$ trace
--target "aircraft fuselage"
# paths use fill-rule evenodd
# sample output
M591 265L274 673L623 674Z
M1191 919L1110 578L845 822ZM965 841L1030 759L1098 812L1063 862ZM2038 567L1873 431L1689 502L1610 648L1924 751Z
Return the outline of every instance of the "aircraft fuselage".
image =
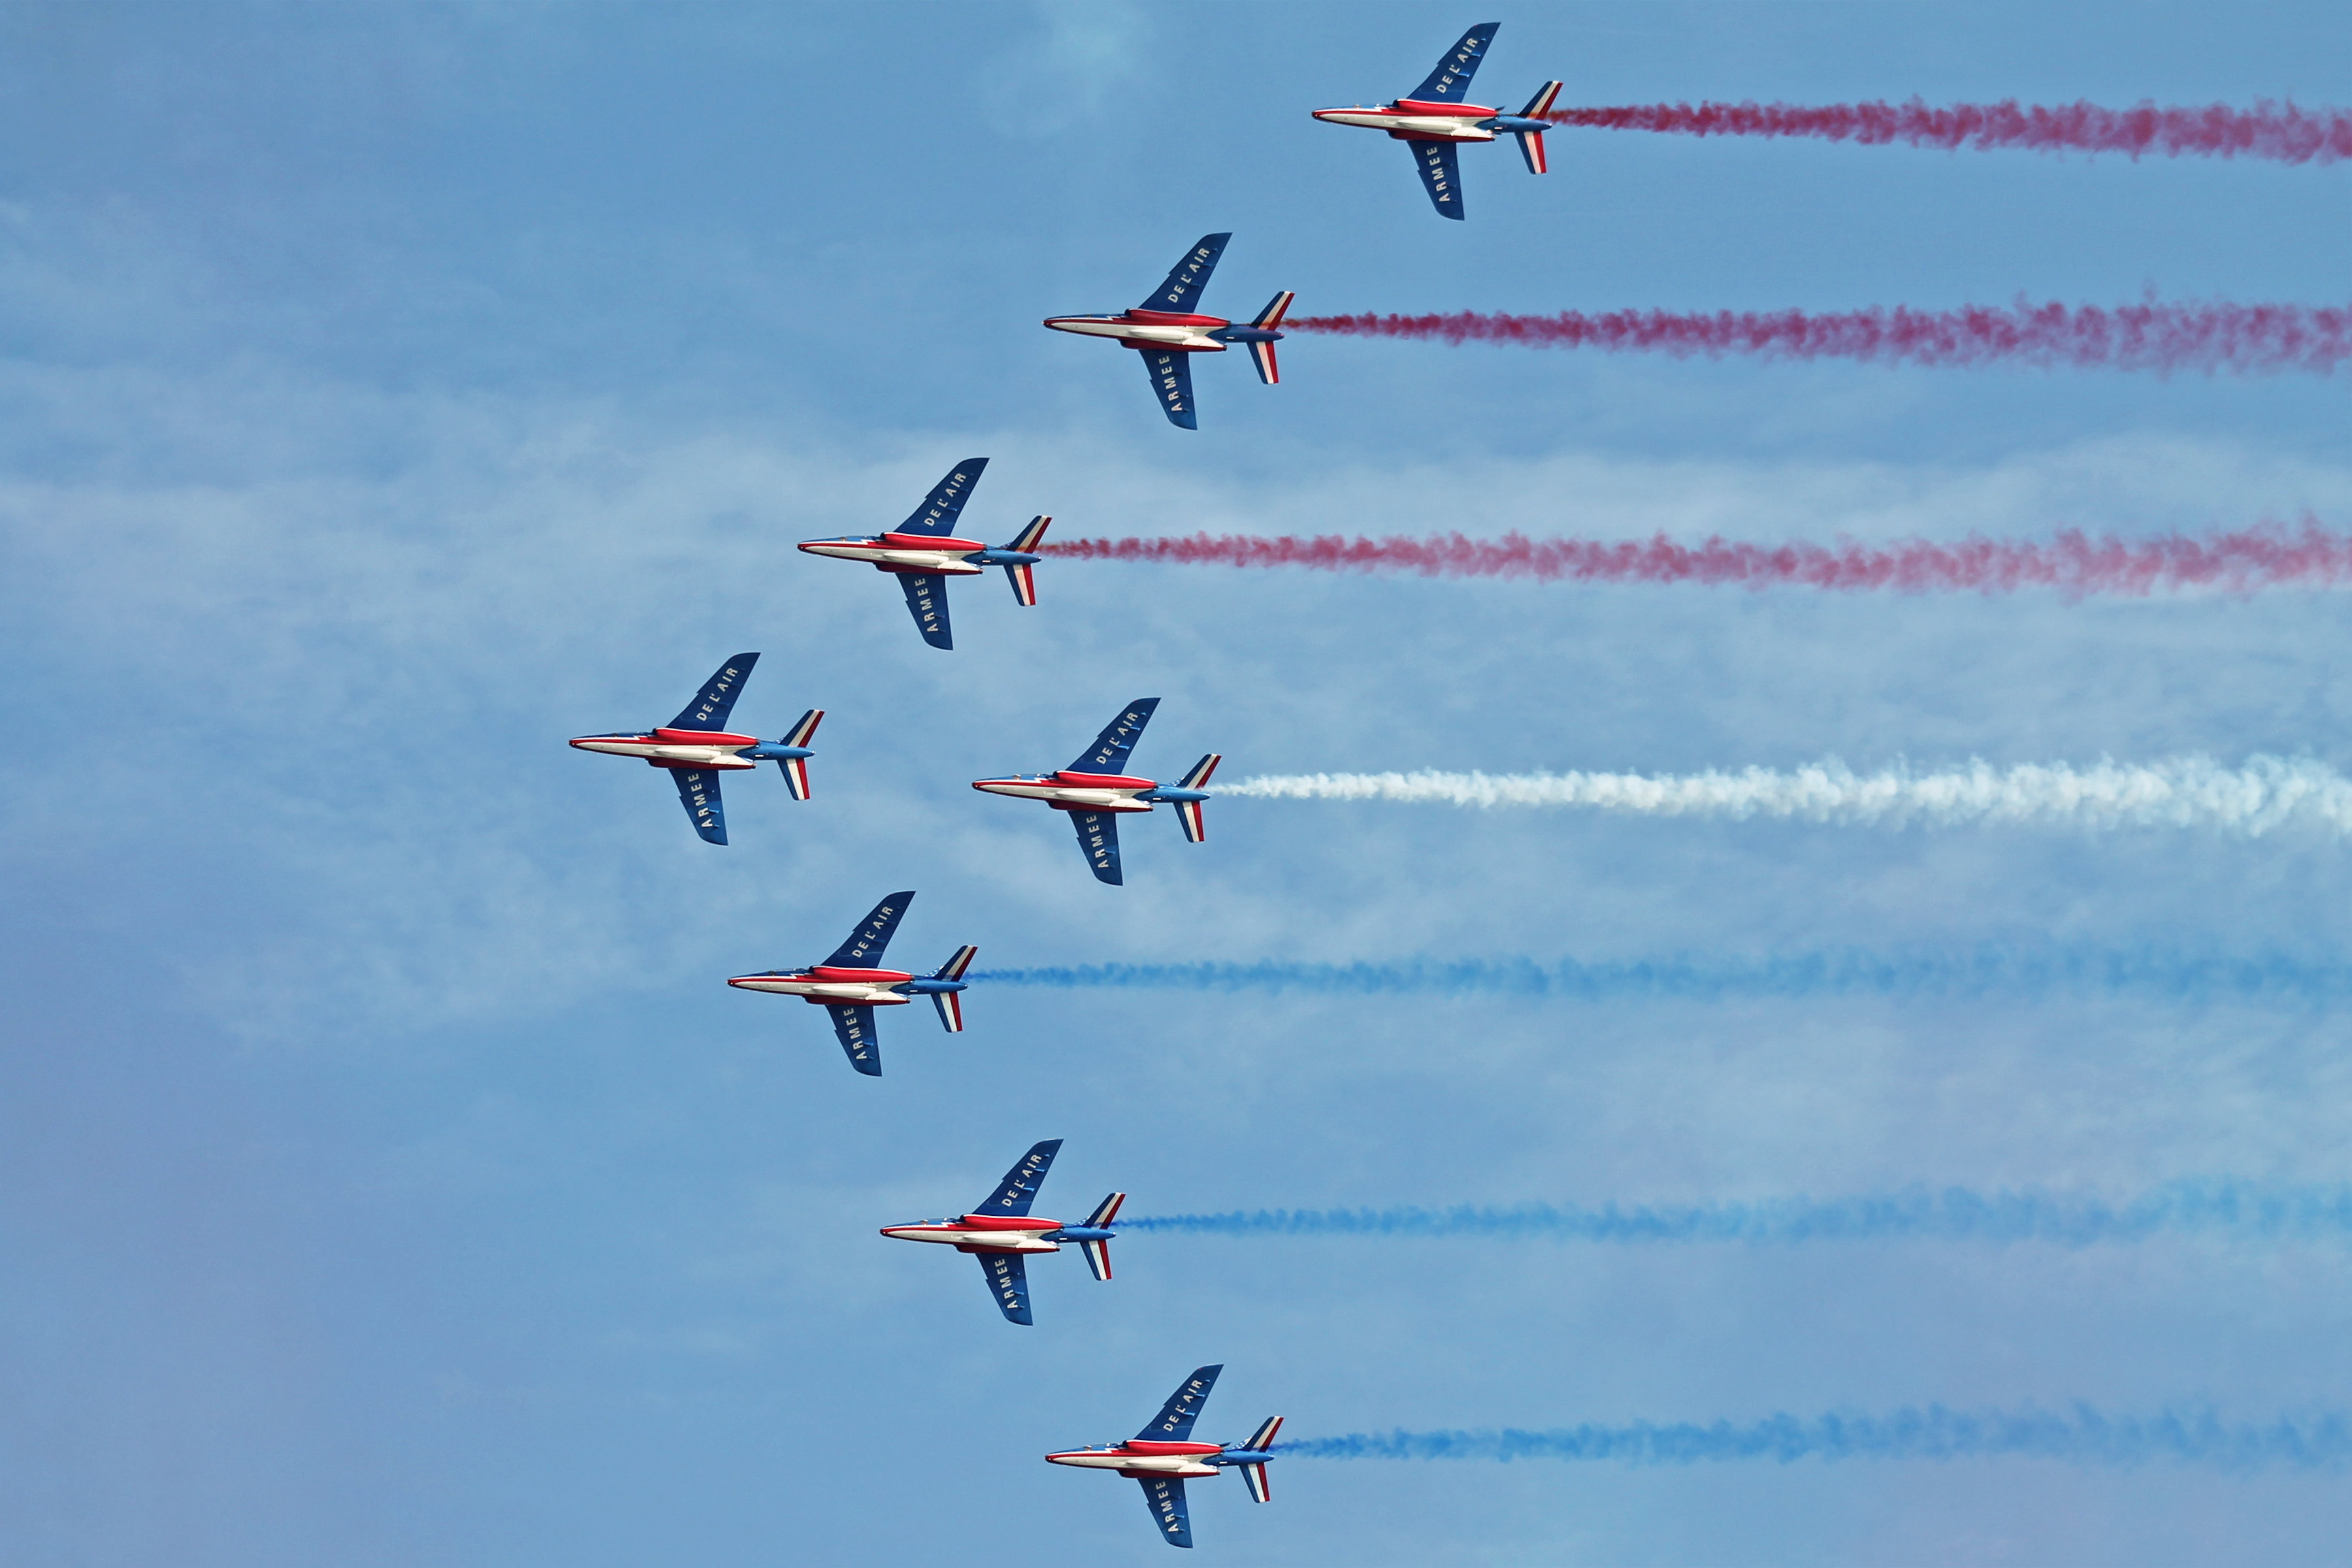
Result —
M658 729L646 732L613 734L575 738L569 742L572 747L589 752L639 758L656 767L677 771L757 769L758 761L740 755L742 751L761 745L758 737L722 731Z
M1058 1239L1047 1239L1047 1233L1060 1232L1064 1225L1056 1220L1026 1216L969 1215L957 1217L882 1228L879 1234L894 1238L953 1246L960 1251L973 1253L1054 1253L1061 1250Z
M1127 775L1097 774L1064 770L1038 775L1014 775L972 782L974 790L1014 797L1039 800L1060 811L1143 813L1155 809L1152 802L1136 797L1159 788L1157 781Z
M1228 342L1209 334L1233 326L1228 320L1207 315L1158 311L1139 308L1114 315L1076 315L1045 319L1043 324L1050 329L1111 339L1133 349L1201 353L1226 352Z
M1089 1447L1047 1454L1045 1458L1048 1463L1075 1467L1113 1470L1121 1475L1139 1479L1153 1476L1171 1476L1191 1479L1209 1479L1222 1474L1221 1468L1202 1462L1203 1458L1223 1454L1224 1447L1217 1444L1160 1442L1138 1439L1102 1448Z
M1384 105L1313 110L1313 118L1328 122L1384 131L1394 139L1473 142L1495 141L1496 132L1479 123L1503 113L1498 108L1403 99Z
M798 996L812 1005L908 1005L913 997L897 989L916 978L910 972L817 965L803 971L770 973L730 978L729 985L758 992Z
M798 549L816 555L868 563L881 572L912 575L982 575L991 563L972 561L970 557L991 552L983 542L935 536L890 532L877 536L852 536L801 542Z

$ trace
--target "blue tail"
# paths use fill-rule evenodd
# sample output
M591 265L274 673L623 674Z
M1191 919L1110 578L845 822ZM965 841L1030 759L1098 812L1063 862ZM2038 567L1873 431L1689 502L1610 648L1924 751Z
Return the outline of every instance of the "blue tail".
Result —
M1222 1370L1222 1363L1198 1367L1169 1399L1153 1420L1134 1436L1142 1440L1183 1442L1189 1440L1197 1416Z
M1231 237L1231 232L1207 234L1176 264L1160 288L1139 304L1139 309L1176 313L1193 313L1198 300Z
M1068 765L1068 771L1098 773L1119 773L1160 700L1156 697L1134 700L1102 731L1092 746Z
M1418 100L1438 102L1465 102L1468 86L1485 52L1499 26L1499 23L1483 23L1472 26L1409 97Z
M915 892L908 890L887 895L869 913L824 963L825 966L849 968L877 968L888 943Z
M971 1212L1002 1215L1023 1216L1029 1215L1034 1199L1063 1142L1057 1139L1037 1142L1005 1175L992 1193Z
M760 655L754 651L735 655L706 681L701 691L667 727L674 729L723 731L744 682Z

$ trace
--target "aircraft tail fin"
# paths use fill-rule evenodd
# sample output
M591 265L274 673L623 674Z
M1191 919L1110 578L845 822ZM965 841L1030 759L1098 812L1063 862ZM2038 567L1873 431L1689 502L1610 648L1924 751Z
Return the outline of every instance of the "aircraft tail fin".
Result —
M1244 1464L1238 1467L1254 1500L1261 1503L1270 1501L1270 1486L1265 1462Z
M930 994L943 1027L948 1032L962 1032L964 1026L960 993L939 991ZM939 980L961 981L976 955L977 946L967 944L960 947L931 978Z
M1281 1415L1267 1418L1243 1446L1248 1450L1263 1452L1269 1449L1285 1420Z
M1264 310L1247 324L1252 328L1278 334L1281 321L1295 299L1295 291L1286 290L1277 293ZM1275 342L1253 341L1246 343L1262 383L1270 385L1278 384L1280 379Z
M1514 132L1528 170L1532 174L1540 174L1549 172L1542 131ZM1520 119L1539 120L1548 115L1563 84L1557 80L1545 83L1520 112Z
M804 802L812 797L806 758L780 758L776 760L793 799ZM783 748L806 749L825 711L813 709L806 711L791 728L779 743Z
M1171 803L1189 842L1199 843L1206 839L1202 801L1196 800L1180 800ZM1204 788L1222 759L1221 753L1210 753L1205 755L1183 774L1176 788L1185 791L1198 791Z
M1033 562L1004 565L1004 570L1018 603L1026 607L1034 607L1037 602ZM1034 517L1005 549L1010 552L1034 553L1053 519L1048 515Z
M1099 1281L1108 1281L1113 1276L1108 1250L1108 1237L1082 1240L1078 1244L1094 1279ZM1113 1192L1099 1203L1083 1224L1083 1228L1097 1230L1108 1229L1112 1224L1126 1196L1124 1193Z

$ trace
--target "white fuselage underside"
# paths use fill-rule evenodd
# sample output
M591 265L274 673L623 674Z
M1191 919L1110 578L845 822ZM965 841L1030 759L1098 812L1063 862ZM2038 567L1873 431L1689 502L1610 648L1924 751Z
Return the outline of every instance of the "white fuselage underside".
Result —
M1138 801L1135 797L1150 786L1120 789L1075 787L1048 782L1013 779L980 782L974 786L983 791L1013 797L1063 803L1092 811L1147 813L1154 809L1152 803Z
M1461 117L1418 114L1379 109L1362 110L1330 110L1316 111L1315 117L1328 122L1402 133L1410 137L1460 142L1492 142L1496 134Z
M773 994L802 996L818 1002L856 1005L890 1005L909 1004L911 997L889 990L889 983L835 981L820 980L805 976L743 976L730 983L740 988Z
M1203 1464L1197 1456L1136 1455L1112 1450L1092 1450L1047 1455L1049 1462L1075 1467L1154 1473L1201 1479L1213 1478L1223 1473L1219 1468Z
M869 563L880 567L900 569L913 574L947 575L984 574L986 567L968 562L965 552L912 550L855 540L801 543L801 550L822 556Z
M1040 1239L1037 1232L962 1227L950 1224L896 1226L883 1230L884 1236L912 1241L971 1247L989 1251L1025 1253L1058 1253L1060 1244Z
M1085 335L1095 335L1131 342L1139 342L1197 352L1223 352L1229 345L1206 334L1202 328L1184 325L1139 323L1114 318L1060 318L1045 323L1056 330Z
M625 737L602 739L583 738L572 742L576 748L595 752L647 759L688 767L720 770L749 770L757 768L757 761L741 758L737 752L744 748L672 744Z

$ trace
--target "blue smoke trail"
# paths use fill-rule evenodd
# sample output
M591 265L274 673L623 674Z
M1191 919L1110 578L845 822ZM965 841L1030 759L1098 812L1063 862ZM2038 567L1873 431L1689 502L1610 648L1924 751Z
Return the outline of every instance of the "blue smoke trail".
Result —
M2233 1239L2321 1240L2352 1238L2352 1185L2284 1185L2215 1180L2174 1182L2122 1203L2038 1192L1908 1189L1892 1194L1819 1200L1801 1196L1746 1202L1622 1206L1533 1204L1520 1205L1243 1211L1137 1216L1118 1221L1121 1229L1245 1237L1357 1236L1528 1239L1599 1243L1784 1243L1907 1238L2044 1243L2068 1247L2146 1240L2161 1234L2210 1235Z
M1647 960L1543 963L1525 957L1452 961L1426 958L1381 963L1326 963L1275 961L1157 964L1114 963L989 970L969 975L974 981L1061 989L1141 988L1334 994L1490 994L1593 1002L1623 998L1719 1000L1836 995L2138 995L2169 1001L2271 1000L2318 1005L2352 997L2352 963L2273 952L2249 955L2198 954L2151 947L2114 950L2071 946L2022 951L1990 945L1969 949L1832 950L1756 958L1678 956Z
M2105 1466L2132 1466L2160 1458L2243 1472L2271 1467L2314 1468L2340 1465L2352 1452L2352 1418L2334 1411L2258 1423L2226 1423L2210 1410L2112 1417L2081 1404L2065 1415L2039 1409L1958 1411L1933 1405L1881 1415L1828 1414L1804 1419L1780 1413L1753 1423L1584 1425L1564 1428L1353 1434L1280 1442L1276 1448L1284 1457L1349 1459L1603 1460L1657 1466L1743 1460L1937 1459L2021 1456Z

